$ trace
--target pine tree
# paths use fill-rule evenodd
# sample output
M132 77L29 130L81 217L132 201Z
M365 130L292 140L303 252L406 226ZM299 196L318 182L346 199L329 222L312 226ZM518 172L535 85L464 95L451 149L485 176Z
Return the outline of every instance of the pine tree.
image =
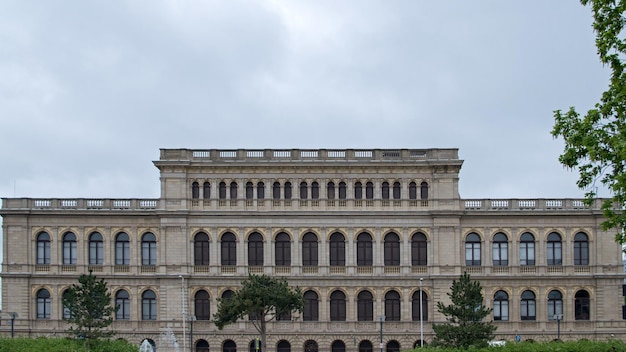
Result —
M452 304L446 306L441 302L437 302L437 308L439 312L446 316L447 323L432 325L436 335L433 341L434 345L446 347L467 348L470 346L482 347L487 346L488 342L493 339L496 328L491 322L487 323L483 322L484 318L491 313L492 309L485 307L482 292L482 287L478 281L471 281L470 276L465 272L458 280L454 280L448 295L450 297Z

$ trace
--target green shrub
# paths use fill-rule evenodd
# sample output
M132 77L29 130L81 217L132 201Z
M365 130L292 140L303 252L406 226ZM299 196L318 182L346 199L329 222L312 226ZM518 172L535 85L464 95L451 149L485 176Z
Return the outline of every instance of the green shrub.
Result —
M84 352L88 351L85 342L67 338L48 338L44 337L28 338L19 337L17 338L0 338L0 352L33 352L37 351L56 352ZM100 340L98 341L92 341L91 352L137 352L139 347L122 340Z

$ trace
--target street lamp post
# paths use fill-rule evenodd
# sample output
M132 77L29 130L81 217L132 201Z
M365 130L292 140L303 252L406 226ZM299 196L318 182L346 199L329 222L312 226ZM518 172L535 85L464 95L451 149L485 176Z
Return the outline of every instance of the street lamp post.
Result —
M193 351L193 323L196 319L196 317L195 315L191 315L189 316L190 328L190 351L194 352Z
M420 316L420 347L423 347L423 298L423 293L422 288L423 278L420 278L420 287L419 298L420 310L419 308Z
M563 314L555 314L554 317L555 320L557 320L557 340L560 340L560 323L563 318Z
M385 315L382 315L378 317L380 324L380 352L383 352L383 323L385 319Z
M182 318L183 340L183 351L187 351L186 348L186 319L185 298L184 275L183 277L182 273L179 277L181 280L181 302Z

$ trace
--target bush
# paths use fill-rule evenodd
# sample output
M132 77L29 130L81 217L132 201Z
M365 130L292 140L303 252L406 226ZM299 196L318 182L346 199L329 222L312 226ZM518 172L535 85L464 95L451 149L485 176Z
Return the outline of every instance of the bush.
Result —
M0 338L0 352L37 352L41 351L52 352L88 352L86 344L82 341L66 338L47 338L43 337L31 338L17 337L19 338ZM92 341L91 352L137 352L139 347L122 340L100 340L98 341Z

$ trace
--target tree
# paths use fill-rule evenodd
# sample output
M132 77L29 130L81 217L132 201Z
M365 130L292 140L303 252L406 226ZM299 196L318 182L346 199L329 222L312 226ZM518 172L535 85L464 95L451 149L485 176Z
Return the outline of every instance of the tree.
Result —
M602 209L606 219L603 223L604 230L612 229L616 231L615 238L620 245L626 243L624 230L626 223L626 214L623 209L626 204L626 77L624 58L626 58L626 39L623 32L625 21L626 0L581 0L582 5L591 5L594 19L593 28L596 33L596 45L600 61L610 69L611 75L608 89L602 93L600 101L582 118L573 106L565 114L559 110L554 111L555 124L551 133L554 138L563 137L565 144L564 151L559 157L560 163L569 168L579 170L578 187L586 191L585 200L587 205L592 204L597 192L594 186L599 181L611 191L612 197L603 202Z
M221 330L226 325L248 316L261 336L261 350L266 352L266 327L268 322L289 314L294 311L301 312L304 304L302 292L298 287L294 288L289 287L285 279L278 279L263 275L250 275L247 280L242 282L243 287L235 292L231 297L218 299L219 304L217 313L213 317L215 325Z
M462 348L466 349L470 346L482 347L486 346L489 341L493 339L496 328L491 322L487 323L482 321L493 310L484 306L483 302L482 287L478 281L471 281L470 276L465 272L458 280L454 280L451 287L451 291L447 295L450 297L452 304L446 306L441 302L436 303L438 311L446 316L447 323L432 325L436 335L432 343L437 346Z
M89 348L92 339L96 339L110 337L116 333L111 330L104 330L112 324L112 315L115 311L117 307L111 306L111 295L108 290L106 282L102 279L97 279L90 270L88 275L81 274L78 280L79 284L73 284L63 295L64 320L71 324L67 331L78 338L85 339Z

